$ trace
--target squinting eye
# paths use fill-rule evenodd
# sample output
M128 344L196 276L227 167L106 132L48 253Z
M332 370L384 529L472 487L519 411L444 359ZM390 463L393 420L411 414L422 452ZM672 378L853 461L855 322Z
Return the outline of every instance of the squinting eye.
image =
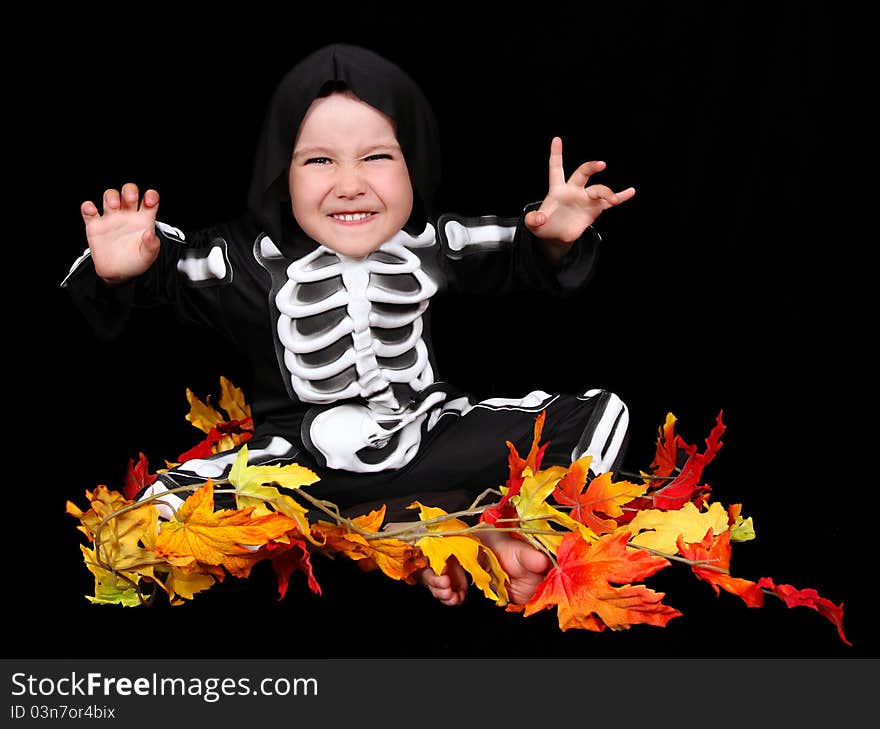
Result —
M393 159L391 155L386 153L382 153L378 154L370 155L364 159L370 161L384 159Z
M330 159L326 157L317 157L315 158L310 158L305 161L305 165L314 164L320 164L318 165L328 164L330 161Z

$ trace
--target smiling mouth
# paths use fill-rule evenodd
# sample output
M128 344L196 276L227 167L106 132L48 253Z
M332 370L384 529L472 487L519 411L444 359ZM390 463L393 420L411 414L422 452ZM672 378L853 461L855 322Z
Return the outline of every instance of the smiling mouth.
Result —
M339 222L359 222L367 219L377 214L373 212L357 212L355 213L334 213L329 215L330 218Z

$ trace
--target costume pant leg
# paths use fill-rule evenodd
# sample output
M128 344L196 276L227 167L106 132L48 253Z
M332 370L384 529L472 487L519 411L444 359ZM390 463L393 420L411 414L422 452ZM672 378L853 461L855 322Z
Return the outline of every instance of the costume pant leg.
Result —
M463 414L448 412L442 415L428 434L415 458L402 470L377 474L354 474L338 471L323 472L321 481L310 487L310 493L335 503L346 513L357 514L385 503L389 520L412 520L417 516L405 507L414 499L449 510L466 508L477 495L488 488L497 488L505 483L509 474L507 441L511 442L523 457L529 452L534 435L535 419L545 409L547 414L540 442L548 443L541 466L566 465L586 454L592 455L591 470L596 474L616 469L623 457L628 424L628 410L618 396L603 390L593 390L577 395L534 392L521 399L493 399L476 403Z
M388 520L413 520L416 514L405 507L414 500L449 510L465 509L480 492L503 485L509 475L507 440L524 456L530 450L537 415L547 412L540 442L548 443L541 466L567 465L584 455L592 455L591 470L596 474L615 469L624 455L629 412L618 396L603 390L591 390L581 394L548 394L537 390L520 399L490 399L443 412L429 428L415 458L400 470L364 474L319 467L306 449L280 437L253 439L248 442L250 465L298 463L318 473L320 481L305 487L312 496L335 503L344 514L357 515L386 504ZM166 473L144 494L207 480L225 478L235 460L237 449L205 459L191 460ZM176 509L183 500L172 494L163 499ZM231 500L214 499L218 508L232 506Z

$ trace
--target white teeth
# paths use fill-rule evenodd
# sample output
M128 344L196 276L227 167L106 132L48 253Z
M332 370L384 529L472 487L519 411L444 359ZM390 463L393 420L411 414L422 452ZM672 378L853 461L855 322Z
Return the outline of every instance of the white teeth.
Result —
M370 216L373 213L365 212L364 213L348 214L333 214L332 217L339 220L350 222L364 219Z

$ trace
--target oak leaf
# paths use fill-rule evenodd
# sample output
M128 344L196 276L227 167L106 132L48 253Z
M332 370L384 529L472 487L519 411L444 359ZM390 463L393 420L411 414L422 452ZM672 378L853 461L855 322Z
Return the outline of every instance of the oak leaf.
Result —
M153 483L157 480L157 474L149 474L148 460L143 452L139 452L139 460L135 464L134 459L129 458L122 491L124 496L129 499L135 499L142 490Z
M505 606L509 601L507 589L510 580L493 551L489 548L474 534L441 535L451 531L466 530L470 527L459 519L451 517L445 518L446 512L440 508L425 506L415 501L409 508L418 508L421 521L438 520L425 525L429 535L418 539L415 543L428 559L429 566L436 574L441 574L449 558L455 556L459 563L486 597L495 601L496 605Z
M297 571L301 571L306 575L308 587L314 594L321 595L321 589L314 574L308 548L305 542L300 539L292 539L289 544L283 544L272 542L266 545L265 549L268 555L278 580L279 601L285 597L291 574Z
M669 565L668 561L642 550L627 548L627 534L606 535L591 544L572 531L564 537L557 553L557 566L551 569L526 606L523 614L527 617L543 609L556 607L558 623L561 630L577 628L600 632L607 628L614 630L626 629L636 624L664 626L673 618L682 615L679 611L662 603L665 594L656 592L644 586L630 583L646 578Z

